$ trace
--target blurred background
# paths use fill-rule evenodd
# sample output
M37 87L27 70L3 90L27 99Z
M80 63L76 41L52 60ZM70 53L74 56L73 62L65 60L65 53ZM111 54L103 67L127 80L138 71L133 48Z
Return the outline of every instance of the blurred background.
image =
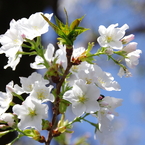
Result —
M122 90L119 92L112 92L102 91L102 95L115 97L124 99L123 104L116 110L120 115L113 121L115 128L115 133L108 138L105 145L144 145L145 143L145 99L145 56L144 52L145 42L145 0L34 0L36 1L28 0L23 1L15 0L0 0L0 34L4 34L9 27L9 22L13 19L17 20L23 17L29 17L32 13L43 11L41 12L53 13L60 19L65 22L64 8L67 10L70 22L79 17L85 16L81 24L82 27L90 28L90 30L80 35L73 46L78 47L82 46L87 47L88 42L95 42L95 46L93 49L95 52L99 47L96 40L99 35L98 30L99 25L103 25L107 27L111 24L118 23L120 28L124 23L128 24L130 28L127 31L126 35L131 34L135 35L134 41L138 43L138 49L142 49L142 52L139 65L134 69L130 70L133 76L129 78L120 78L117 74L120 68L110 61L105 61L108 59L103 56L97 58L97 64L102 67L103 70L112 73L115 79L120 85ZM34 61L34 57L23 56L15 72L12 71L10 67L4 71L3 66L7 64L7 58L1 54L0 57L0 91L5 91L5 87L12 79L14 82L19 84L19 76L27 77L31 74L33 70L29 67L29 63ZM80 123L77 123L74 125L77 132L67 137L72 139L72 145L75 139L83 136L87 138L88 144L93 145L99 145L98 141L94 139L94 128L88 124L84 122ZM52 43L55 45L57 41L56 39L57 37L53 30L50 27L50 32L42 36L44 46L47 46L48 43ZM38 145L40 144L30 139L22 138L23 139L14 144L17 145ZM12 139L15 134L11 134L7 136L0 138L0 145L5 145L8 141ZM93 123L98 121L94 118L90 117ZM52 145L59 145L55 142L52 142ZM41 133L44 135L47 133L43 132ZM54 22L54 19L51 20Z

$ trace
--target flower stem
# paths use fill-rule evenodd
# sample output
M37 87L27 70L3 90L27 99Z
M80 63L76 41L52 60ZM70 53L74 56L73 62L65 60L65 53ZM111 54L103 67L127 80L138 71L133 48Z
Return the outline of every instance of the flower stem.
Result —
M66 46L66 51L67 63L67 67L63 75L60 80L56 85L56 98L54 102L53 116L52 121L52 126L50 131L49 132L48 138L45 144L46 145L50 145L50 143L53 137L54 137L53 132L53 131L55 128L56 123L57 119L57 117L59 114L59 102L60 98L59 98L62 85L64 83L65 79L67 76L71 67L72 67L71 56L73 51L73 47L71 46Z
M77 122L81 122L82 119L83 121L85 117L89 115L89 113L86 113L85 115L81 117L80 115L80 117L76 117L73 121L69 122L70 123L66 125L66 127L73 124L73 123Z

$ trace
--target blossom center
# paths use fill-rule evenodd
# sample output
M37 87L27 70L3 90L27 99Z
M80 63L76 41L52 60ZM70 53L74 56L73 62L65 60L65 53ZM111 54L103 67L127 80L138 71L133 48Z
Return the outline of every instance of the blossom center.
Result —
M37 92L37 97L40 101L41 100L45 99L44 94L44 92Z
M107 36L107 41L108 43L112 41L113 40L111 36Z
M27 87L28 90L31 91L33 90L33 85L31 84L30 83Z
M86 78L86 82L87 84L91 84L92 83L92 79L90 79Z
M19 44L19 40L17 39L15 39L13 40L14 44Z
M28 110L29 110L29 114L28 115L32 117L36 116L37 115L35 110L34 110L29 107Z
M85 98L84 94L83 96L79 96L78 98L79 100L77 101L83 104L89 99Z
M77 72L78 70L78 66L74 65L73 65L71 69L73 72Z
M103 85L103 84L107 84L106 83L102 78L99 77L97 78L99 83Z
M33 26L33 27L37 32L39 29L39 27L37 26Z

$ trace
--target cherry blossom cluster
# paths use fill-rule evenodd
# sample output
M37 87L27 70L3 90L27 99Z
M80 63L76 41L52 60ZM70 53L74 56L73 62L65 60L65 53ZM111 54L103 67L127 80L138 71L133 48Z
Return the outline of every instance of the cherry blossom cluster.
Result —
M99 45L106 48L106 53L108 53L108 55L112 55L114 53L123 56L124 60L125 60L126 64L129 68L135 68L136 64L137 66L139 62L140 53L142 53L143 52L139 49L135 49L137 48L137 43L135 42L130 42L134 39L134 35L133 34L127 35L129 36L124 36L125 34L125 30L129 28L130 27L126 24L125 23L122 27L118 28L118 24L112 24L107 28L101 25L99 28L100 37L97 38ZM124 68L121 64L120 66L121 66L118 74L121 78L123 75L130 76L131 76L131 74L125 66ZM123 60L119 60L120 63ZM116 50L118 51L113 51Z
M0 136L4 135L12 131L18 131L18 137L10 144L12 144L18 139L23 136L27 136L46 145L49 145L53 137L61 136L64 133L71 133L73 123L77 122L86 121L95 127L96 138L103 142L112 129L112 120L119 114L114 110L121 105L123 100L118 98L102 95L100 90L113 91L120 91L121 88L118 82L114 80L114 78L111 73L103 71L98 61L96 65L94 57L102 55L106 55L110 59L114 61L120 68L118 75L121 77L126 76L132 76L128 68L134 68L139 62L139 58L142 50L137 49L137 42L131 42L134 38L133 34L125 36L125 31L130 27L126 24L119 28L117 24L112 24L107 28L101 25L98 30L100 35L97 40L100 46L100 48L94 53L90 52L94 45L94 43L88 43L88 48L80 47L75 49L74 42L78 35L88 30L88 29L78 26L83 18L84 17L74 20L69 26L67 17L65 25L57 18L56 19L57 26L50 21L53 14L43 14L41 11L33 14L28 18L23 18L16 21L14 19L10 23L10 27L5 34L0 35L0 42L2 45L0 49L0 54L4 53L8 58L8 62L4 69L10 67L15 70L20 61L21 55L36 55L34 62L30 63L30 68L37 70L27 77L19 76L21 85L16 84L12 81L6 85L6 92L0 92L0 129L9 129L9 131L4 131L0 133ZM45 49L41 42L41 35L48 32L50 25L58 35L58 49L56 50L53 44L49 43ZM65 116L66 111L70 106L76 118L69 122ZM98 119L98 122L94 123L85 119L87 115L92 115ZM40 131L47 130L48 132L48 137L41 136ZM16 97L21 100L21 104L15 104L13 98ZM54 112L51 121L48 113L50 109ZM45 69L45 74L43 75L37 72L40 69ZM7 111L10 106L13 112L9 113ZM118 55L119 59L115 60L114 55ZM57 123L58 115L61 115L61 118ZM25 48L29 51L24 52L23 48ZM50 102L53 107L50 107Z

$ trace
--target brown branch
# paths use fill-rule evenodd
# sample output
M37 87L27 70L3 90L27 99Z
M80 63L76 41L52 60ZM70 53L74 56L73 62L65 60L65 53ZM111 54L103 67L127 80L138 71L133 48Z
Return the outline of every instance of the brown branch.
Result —
M52 119L52 127L49 132L48 138L45 144L46 145L50 145L50 143L53 137L54 137L54 133L53 132L56 126L55 126L57 119L58 114L59 116L59 104L60 98L59 98L61 87L64 82L65 79L68 74L71 67L72 67L71 56L73 51L73 47L72 46L68 46L68 48L66 45L66 51L67 63L67 67L62 77L58 83L56 85L56 98L54 102L53 118Z

